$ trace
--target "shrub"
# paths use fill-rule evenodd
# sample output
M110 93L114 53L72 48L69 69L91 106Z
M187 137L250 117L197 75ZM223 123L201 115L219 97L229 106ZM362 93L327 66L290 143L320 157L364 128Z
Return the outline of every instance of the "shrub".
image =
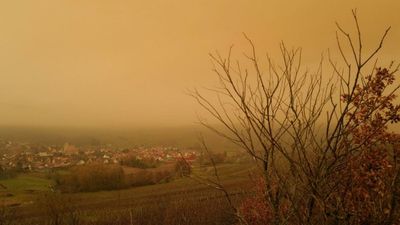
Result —
M148 159L138 159L135 155L131 154L132 155L127 156L121 160L121 165L129 166L130 167L146 169L149 168L154 168L158 166L158 162L156 160Z
M116 165L94 164L87 164L89 165L77 166L70 169L69 174L62 176L58 182L59 188L64 191L71 192L89 191L109 190L118 189L126 187L125 179L125 175L121 166Z
M187 176L191 174L191 168L190 164L186 161L182 159L179 159L175 164L175 171L176 175L180 177Z
M138 186L151 185L164 182L168 182L172 179L173 175L172 171L165 170L153 171L151 171L143 170L133 174L126 175L126 184L129 186Z

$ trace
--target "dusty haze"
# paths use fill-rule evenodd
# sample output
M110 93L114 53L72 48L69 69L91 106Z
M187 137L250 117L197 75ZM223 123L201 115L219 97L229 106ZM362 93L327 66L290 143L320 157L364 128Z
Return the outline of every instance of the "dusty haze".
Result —
M184 92L189 88L212 85L216 81L211 69L208 53L216 49L225 52L232 43L235 47L238 52L248 49L241 32L248 34L255 42L261 53L269 52L272 56L276 55L279 42L283 39L288 45L304 47L305 63L311 65L317 61L320 53L328 48L334 48L335 20L351 30L353 26L350 10L357 7L366 43L377 41L387 25L393 26L381 55L386 60L398 59L400 55L400 2L392 0L334 1L306 0L302 1L260 0L205 0L199 1L177 0L160 0L148 1L126 0L111 1L107 0L20 0L0 2L0 125L90 126L179 125L191 124L196 121L197 104Z

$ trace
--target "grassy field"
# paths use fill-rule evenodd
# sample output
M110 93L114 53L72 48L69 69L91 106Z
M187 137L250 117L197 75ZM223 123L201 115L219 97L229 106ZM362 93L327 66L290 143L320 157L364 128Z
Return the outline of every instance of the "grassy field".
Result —
M159 212L169 211L162 214L162 219L166 219L166 214L174 214L174 212L168 212L173 209L178 210L188 209L197 210L199 214L206 213L215 213L215 217L219 217L225 213L227 209L226 202L222 192L212 188L196 179L190 178L179 178L167 183L158 184L120 190L91 192L85 193L77 193L61 194L64 199L68 199L86 220L91 220L96 221L106 214L113 214L118 215L124 219L128 217L132 218L132 211L138 220L147 216L142 213L154 213L153 217L160 217ZM4 180L0 181L8 189L3 191L3 197L5 192L13 194L11 197L5 197L7 203L17 205L18 217L27 220L27 224L36 224L29 219L32 218L39 218L46 214L37 199L42 195L49 192L52 181L38 174L24 174L12 179ZM218 172L222 183L234 198L244 195L251 185L249 181L249 175L254 168L251 164L235 164L225 163L218 166ZM193 171L194 177L210 179L215 179L213 167L205 167L195 166ZM193 216L191 211L187 211L188 217ZM19 224L24 224L21 220Z
M34 191L41 191L48 190L52 182L48 179L38 176L34 174L21 174L14 178L1 181L0 182L3 185L9 190L13 192L18 193L31 190Z
M0 190L0 195L2 203L6 205L20 205L32 203L37 195L43 192L50 191L50 188L53 182L42 175L44 174L34 173L29 173L25 174L20 174L13 178L2 180L0 180L1 187Z

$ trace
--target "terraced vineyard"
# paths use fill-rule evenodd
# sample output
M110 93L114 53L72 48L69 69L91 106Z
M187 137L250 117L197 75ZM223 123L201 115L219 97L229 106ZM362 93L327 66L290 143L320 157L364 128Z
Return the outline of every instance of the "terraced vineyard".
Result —
M38 174L25 174L12 179L2 180L0 183L7 188L1 192L5 203L12 206L15 211L16 224L40 224L44 221L51 220L48 210L49 207L55 208L60 207L61 213L74 213L79 214L79 224L129 224L131 220L135 224L157 224L161 219L164 224L185 224L189 221L193 224L204 224L210 222L220 221L220 223L230 224L235 222L231 214L231 209L222 192L211 187L207 183L199 182L199 178L215 180L214 173L214 168L210 166L206 167L195 166L192 177L176 179L171 182L114 191L104 191L85 193L57 194L50 192L51 181ZM226 163L217 166L221 182L231 195L234 201L247 193L250 184L249 176L255 168L249 164L230 164ZM57 197L49 200L44 197L46 193Z

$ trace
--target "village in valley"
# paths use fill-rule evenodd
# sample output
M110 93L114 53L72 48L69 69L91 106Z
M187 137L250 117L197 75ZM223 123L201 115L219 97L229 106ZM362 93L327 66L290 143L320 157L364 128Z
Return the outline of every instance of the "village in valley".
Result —
M0 169L16 169L20 171L34 171L38 170L63 168L94 163L109 164L119 164L128 157L135 156L137 160L149 160L159 162L171 162L183 159L189 162L195 161L200 155L198 151L186 149L180 149L176 147L166 147L162 146L152 147L143 147L121 148L110 145L92 146L77 146L67 143L61 146L53 145L40 145L25 143L21 143L9 141L0 141Z

